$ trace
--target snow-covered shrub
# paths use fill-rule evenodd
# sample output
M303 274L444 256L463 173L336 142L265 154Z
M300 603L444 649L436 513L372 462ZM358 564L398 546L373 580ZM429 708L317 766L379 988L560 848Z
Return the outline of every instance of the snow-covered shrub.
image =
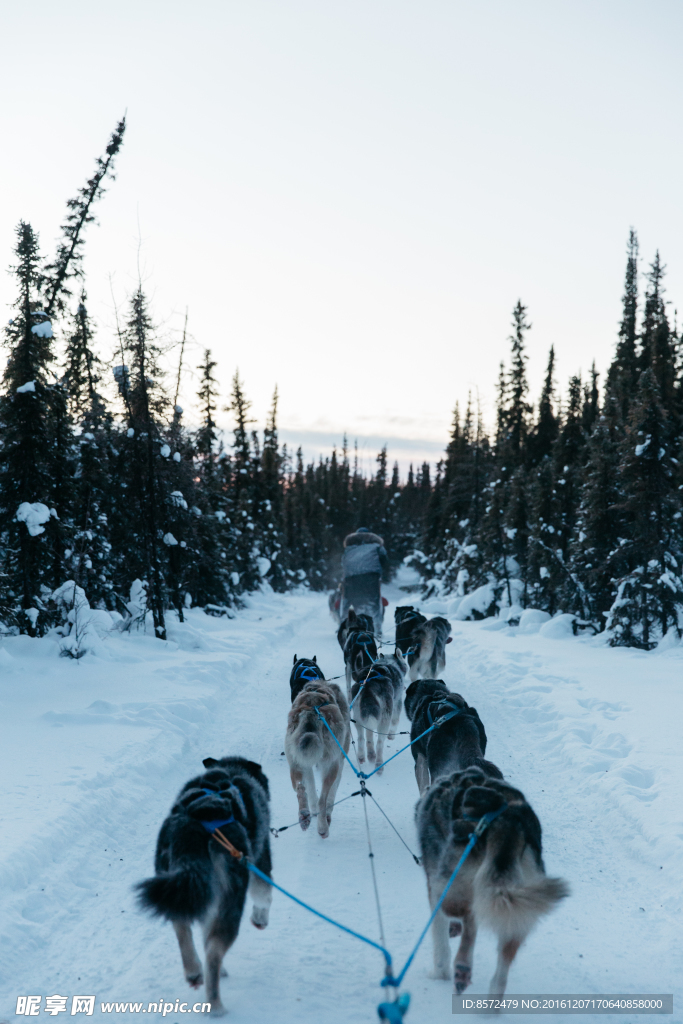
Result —
M649 650L655 647L660 639L672 628L680 638L679 610L683 604L683 580L670 566L653 559L644 566L639 567L618 581L616 597L607 615L606 629L610 636L610 645L615 646L629 646Z
M60 642L60 656L80 659L89 651L96 650L100 643L100 632L108 633L112 626L112 620L107 612L91 609L84 590L73 581L69 580L54 591L52 598L62 614L64 624L63 628L69 631Z

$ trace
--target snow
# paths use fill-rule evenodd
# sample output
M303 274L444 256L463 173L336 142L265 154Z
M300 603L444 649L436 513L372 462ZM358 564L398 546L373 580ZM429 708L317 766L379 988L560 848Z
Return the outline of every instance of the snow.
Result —
M176 451L172 456L173 460L174 461L178 463L181 461L181 457L180 453Z
M573 625L577 616L567 613L559 613L549 621L542 625L539 631L541 635L547 638L561 639L573 636Z
M276 828L297 821L297 804L281 752L289 703L288 681L293 654L316 657L329 676L344 668L325 597L301 588L291 595L256 594L234 619L210 617L189 608L183 625L169 612L167 643L143 631L112 631L79 661L58 657L61 637L0 639L2 803L0 1017L13 1020L17 994L94 993L99 1001L195 1000L184 981L173 928L136 911L131 886L152 871L155 835L178 790L209 755L240 753L261 763L271 783L272 823ZM679 967L683 950L680 922L683 885L683 756L680 743L682 645L651 652L609 648L601 637L547 635L563 618L547 620L535 634L523 634L521 625L491 632L483 622L455 621L444 679L478 708L490 740L487 755L522 789L543 822L545 866L571 883L573 894L533 932L511 968L509 992L671 992L683 998ZM311 916L275 892L269 928L259 933L244 918L238 939L227 956L223 995L233 1024L308 1024L372 1022L383 996L381 955ZM358 797L335 808L329 840L293 827L272 840L275 880L290 891L375 940L377 933L362 811ZM429 915L423 875L374 806L368 807L387 942L400 967ZM372 781L372 793L411 846L416 846L412 812L418 795L408 751ZM451 985L428 978L432 953L428 937L405 979L413 1000L405 1024L434 1024L451 1019ZM495 940L483 931L477 939L471 995L485 994L495 961ZM138 579L131 590L130 611L144 612L146 586ZM337 797L349 796L358 786L347 765ZM162 1015L126 1013L125 1021L154 1024ZM396 587L385 590L394 603L419 603ZM384 635L392 636L393 602L387 610ZM631 1019L605 1015L604 1024ZM389 753L406 741L398 735Z
M30 381L25 384L17 388L16 391L17 394L22 394L31 392L35 393L35 381Z
M188 509L188 505L181 491L172 491L170 495L172 502L176 507L180 507L186 510Z
M37 536L45 532L43 524L49 521L51 515L51 511L44 503L38 502L32 503L26 502L22 502L17 509L16 518L19 521L25 523L31 536Z
M171 532L167 532L163 537L163 542L168 546L178 546L178 541Z
M162 457L167 458L171 455L171 451L170 447L167 444L163 444L160 449L160 453Z
M52 327L50 321L47 320L31 327L31 332L37 336L42 338L49 339L53 337Z
M458 606L454 611L454 617L459 620L465 620L473 617L474 611L484 616L495 600L494 584L488 583L472 591L463 597Z
M528 608L523 611L519 620L519 633L523 635L529 635L539 632L542 626L551 619L550 613L537 609Z

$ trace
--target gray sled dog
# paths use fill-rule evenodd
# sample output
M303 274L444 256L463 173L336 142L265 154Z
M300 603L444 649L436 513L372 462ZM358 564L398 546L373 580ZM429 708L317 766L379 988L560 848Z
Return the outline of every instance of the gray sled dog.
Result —
M541 827L538 819L520 791L497 779L489 778L480 768L471 768L436 782L416 806L416 819L431 908L435 907L465 847L477 821L486 813L504 809L483 832L453 883L432 925L434 956L434 978L450 978L447 918L453 918L450 935L462 935L453 970L455 992L460 994L470 985L473 949L478 927L485 925L492 929L498 938L498 963L489 988L490 995L502 995L505 991L509 968L519 948L540 917L550 911L570 892L565 880L546 877L542 858Z
M216 827L265 874L270 876L271 866L269 839L269 798L268 783L258 764L239 757L227 757L219 760L207 757L203 762L208 771L190 781L183 787L159 833L155 859L155 876L139 883L136 887L141 907L172 922L178 939L185 976L191 987L197 988L206 980L206 994L214 1017L225 1014L220 995L220 977L223 958L237 937L248 889L253 901L251 921L259 930L267 927L272 896L271 886L251 873L211 837ZM206 969L204 974L193 940L191 926L196 920L202 924L206 957Z
M412 648L407 655L407 659L411 682L422 678L436 679L443 673L446 662L445 647L450 642L451 624L445 618L435 617L415 627L410 636Z
M337 633L337 638L343 652L347 687L347 694L350 694L352 683L364 677L377 659L378 653L372 618L364 614L357 614L352 607L347 616L342 622Z
M298 798L300 827L305 831L311 823L311 807L316 808L318 833L323 838L329 837L332 810L343 769L344 757L330 730L344 751L348 752L351 737L348 702L337 684L323 681L313 681L306 684L293 702L288 718L285 746L292 784ZM319 799L316 793L314 767L318 767L321 775L321 789ZM319 718L316 708L323 717L329 728Z
M502 779L502 774L495 764L484 759L487 741L484 727L475 708L468 705L461 695L449 692L443 680L430 680L413 681L408 687L405 696L405 708L407 716L411 722L411 749L415 763L415 776L421 795L438 778L474 766L479 767L490 777ZM427 732L435 722L454 711L458 713L431 731Z
M366 760L366 738L368 760L381 765L383 757L383 747L385 735L390 739L394 738L402 706L403 683L407 665L397 647L394 654L389 656L381 655L364 675L353 682L350 693L352 702L357 696L353 709L358 737L358 759L361 764ZM374 736L377 731L377 741L375 749Z
M412 638L413 631L420 625L427 621L426 617L423 615L412 606L398 606L395 610L394 614L395 628L396 626L395 637L396 644L400 649L404 658L413 645Z

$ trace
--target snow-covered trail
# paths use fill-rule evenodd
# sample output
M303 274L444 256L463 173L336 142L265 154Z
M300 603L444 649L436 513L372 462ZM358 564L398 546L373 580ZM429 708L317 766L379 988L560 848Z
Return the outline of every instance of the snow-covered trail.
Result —
M316 656L329 677L343 671L341 656L323 595L260 595L233 621L213 620L192 612L188 625L174 628L170 645L139 636L106 640L102 656L75 663L58 660L51 641L4 640L0 645L2 711L3 847L0 857L3 921L0 1015L12 1020L17 994L95 994L102 1001L195 1000L184 981L173 929L137 913L130 887L151 872L156 832L181 784L200 770L202 757L239 753L262 763L271 783L272 825L291 824L298 816L283 751L292 655ZM569 879L574 894L533 933L511 968L510 992L681 992L677 968L681 961L681 755L679 747L681 652L676 648L657 656L605 650L583 641L505 635L480 623L457 623L444 678L477 707L490 737L487 755L523 790L542 820L547 871ZM276 893L268 929L257 933L245 917L237 943L227 957L223 996L233 1022L375 1021L383 962L379 953L330 927ZM329 840L293 827L272 842L275 881L340 921L376 939L377 927L360 798L336 807ZM387 942L400 967L429 914L423 874L372 804L369 808ZM415 850L412 818L418 792L408 751L368 787ZM432 951L428 937L405 982L413 998L406 1024L430 1024L451 1019L451 985L428 979ZM473 993L485 993L496 960L493 938L483 933L476 942ZM346 768L337 799L357 790L356 780ZM154 1021L156 1014L128 1015L124 1019ZM397 736L389 754L407 740Z

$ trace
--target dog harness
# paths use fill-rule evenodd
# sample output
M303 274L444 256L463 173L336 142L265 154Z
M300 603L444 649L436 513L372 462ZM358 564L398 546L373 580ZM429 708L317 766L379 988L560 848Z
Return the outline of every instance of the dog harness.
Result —
M235 823L236 819L233 814L227 818L221 819L213 819L208 821L202 820L200 823L208 833L213 833L217 829L225 825ZM241 794L238 788L234 784L222 793L229 794L236 802L245 818L247 815L246 808ZM216 796L222 799L223 795L220 791L203 788L202 792L209 796Z
M365 631L357 631L350 633L345 647L345 651L350 642L362 648L364 653L371 661L375 660L369 649L373 645L376 652L376 646L374 634L364 630ZM366 639L359 639L362 637Z
M461 707L446 699L437 702L433 702L428 705L427 714L429 724L433 725L436 719L441 717L446 710L450 709L451 713L448 716L449 720L459 714L468 710L467 706ZM432 712L432 708L436 708L437 714L435 718Z
M315 665L305 665L298 670L294 678L296 682L297 680L313 681L324 680L324 676L321 670ZM312 672L317 674L310 675L311 671Z

